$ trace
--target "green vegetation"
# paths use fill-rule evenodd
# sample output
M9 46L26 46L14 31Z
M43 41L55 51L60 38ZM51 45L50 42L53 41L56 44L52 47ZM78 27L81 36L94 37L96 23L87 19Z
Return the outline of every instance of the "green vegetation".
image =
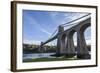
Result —
M38 62L51 61L58 61L71 60L79 60L75 58L71 58L61 57L56 57L54 58L43 58L31 59L23 60L23 62Z
M47 45L43 46L43 48L41 50L39 45L31 44L23 44L23 53L42 53L40 52L45 53L49 53L56 52L56 46L51 46Z

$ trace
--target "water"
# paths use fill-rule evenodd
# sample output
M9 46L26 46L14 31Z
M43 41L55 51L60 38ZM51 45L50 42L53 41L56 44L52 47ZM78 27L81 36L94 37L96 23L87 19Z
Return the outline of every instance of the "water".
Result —
M43 58L56 58L50 55L56 54L54 53L34 53L32 54L23 54L23 58L24 60L26 59L30 59Z

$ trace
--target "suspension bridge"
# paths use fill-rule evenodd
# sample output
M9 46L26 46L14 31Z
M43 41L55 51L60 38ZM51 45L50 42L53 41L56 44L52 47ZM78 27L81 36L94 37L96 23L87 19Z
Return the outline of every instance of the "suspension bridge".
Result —
M90 55L88 50L87 47L86 40L84 35L84 31L89 27L91 26L91 19L90 14L86 14L88 15L85 15L81 17L74 20L68 22L64 24L59 25L58 27L51 36L52 37L48 38L49 39L43 42L42 40L40 46L40 50L42 50L44 45L56 39L57 39L57 45L56 52L56 56L66 55L68 57L72 56L71 57L76 55L78 57L76 58L85 59L90 59ZM77 35L77 47L75 51L75 48L74 42L73 40L73 36L76 31ZM65 29L63 28L67 27L67 29ZM67 41L66 39L67 37Z

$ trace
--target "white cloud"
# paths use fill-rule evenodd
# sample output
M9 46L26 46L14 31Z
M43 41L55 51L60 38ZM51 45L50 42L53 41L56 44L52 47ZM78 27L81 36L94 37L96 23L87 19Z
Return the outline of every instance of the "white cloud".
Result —
M49 37L51 34L51 33L44 29L41 24L38 23L33 17L29 16L27 16L27 20L30 25L31 23L31 26L36 28L42 32L48 35Z
M80 19L69 24L65 24L68 25L72 24L71 26L67 26L63 29L67 29L71 28L71 27L76 25L82 21L83 21L90 17L91 16L87 16L85 17ZM69 22L76 19L81 17L87 14L77 14L73 16L68 22ZM66 19L67 18L63 19L66 20ZM64 20L63 22L65 22Z
M59 25L63 24L76 19L81 17L87 14L87 13L74 12L68 12L64 13L56 12L52 12L54 13L50 13L50 15L52 19L53 21L54 19L55 25L57 25L55 24ZM70 28L70 26L69 26L65 28ZM66 23L66 25L67 25L67 24ZM68 23L68 25L69 25L69 24Z
M80 13L76 12L78 13L73 12L75 13L70 12L68 13L64 13L63 15L64 17L61 23L62 24L63 24L76 19L81 17L87 14L88 13Z
M24 40L23 43L28 44L33 44L40 45L41 42L36 40Z
M55 20L56 16L60 14L57 12L53 12L51 13L50 14L51 18Z
M49 36L52 34L46 30L42 28L40 28L41 31L45 33Z

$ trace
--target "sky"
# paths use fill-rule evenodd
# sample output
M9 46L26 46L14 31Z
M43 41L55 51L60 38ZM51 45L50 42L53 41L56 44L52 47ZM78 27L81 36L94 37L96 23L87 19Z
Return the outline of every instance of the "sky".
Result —
M60 25L68 22L72 20L76 19L85 15L89 13L71 12L63 12L55 11L57 12L53 11L44 11L28 10L23 10L23 30L22 28L23 32L23 43L34 44L40 44L40 42L43 42L47 40L58 27ZM85 34L86 38L85 36L86 39L90 39L91 35L91 29L90 27L86 29ZM53 43L57 42L55 41L53 42L51 43ZM73 36L76 37L76 34ZM75 38L74 40L76 40Z

